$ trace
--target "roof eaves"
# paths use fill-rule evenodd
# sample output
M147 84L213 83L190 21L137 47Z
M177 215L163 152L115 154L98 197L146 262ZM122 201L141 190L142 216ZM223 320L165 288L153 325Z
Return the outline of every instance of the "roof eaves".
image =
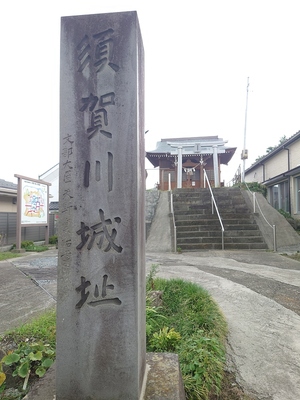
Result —
M288 139L271 151L264 156L260 158L257 162L253 164L248 168L244 171L246 172L244 173L249 172L254 169L261 165L266 161L272 157L280 151L286 148L297 140L300 139L300 131L298 131Z
M2 189L6 189L17 190L17 184L3 180L4 179L0 179L0 188Z

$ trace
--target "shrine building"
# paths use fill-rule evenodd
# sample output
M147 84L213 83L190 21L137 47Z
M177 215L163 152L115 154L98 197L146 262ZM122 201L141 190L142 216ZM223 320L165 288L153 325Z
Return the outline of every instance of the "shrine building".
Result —
M157 144L156 149L152 151L146 152L146 157L155 168L159 166L159 177L158 190L167 190L177 188L201 188L205 187L204 178L204 169L212 187L218 187L223 185L220 180L220 165L223 164L227 165L235 153L236 148L224 146L227 142L217 136L204 136L202 137L195 137L162 139Z

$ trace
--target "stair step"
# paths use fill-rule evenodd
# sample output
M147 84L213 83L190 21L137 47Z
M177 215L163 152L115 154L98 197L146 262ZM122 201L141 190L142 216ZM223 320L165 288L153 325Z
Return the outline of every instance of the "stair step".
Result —
M177 243L180 247L183 244L187 244L208 243L221 243L222 239L221 235L218 237L200 237L196 238L196 237L183 238L177 239ZM248 243L246 244L257 243L264 243L262 237L254 236L252 237L224 237L224 243L226 244L233 243L237 244L241 244Z
M188 216L192 216L194 217L198 215L200 216L205 215L209 216L212 218L216 218L217 213L216 212L212 213L211 208L209 209L204 207L200 207L196 209L174 209L176 216L186 215ZM228 209L226 212L222 211L222 216L223 218L227 217L231 217L235 218L240 214L252 217L252 215L249 209Z
M201 215L201 213L196 214L188 214L182 213L184 214L175 213L175 220L178 221L195 221L199 220L202 223L201 221L210 220L214 220L219 221L217 214L205 213L204 211ZM223 221L230 220L236 220L240 221L245 220L250 221L254 220L252 214L236 213L223 213L221 217L222 222Z
M177 233L177 245L186 251L190 251L210 249L221 249L222 245L222 235L220 223L217 213L212 214L212 210L211 195L208 189L177 189L173 191L173 204ZM265 249L267 248L259 229L253 217L252 210L249 209L239 188L214 188L213 192L219 211L224 228L224 245L225 249Z
M197 244L191 244L177 245L184 251L189 251L210 250L221 250L222 248L222 244L220 243L201 243ZM229 244L224 244L224 249L227 250L265 250L267 246L263 243L227 243Z
M218 230L196 231L185 231L177 230L177 238L178 240L182 238L190 237L194 238L203 237L216 237L221 236L221 231L219 228ZM225 231L224 233L224 237L251 237L260 236L260 231L257 229L253 230L237 230Z
M204 219L200 220L200 219L196 220L190 219L192 220L176 220L175 218L176 225L177 227L190 226L197 226L201 227L210 226L220 226L220 221L217 219ZM235 220L232 219L228 220L223 220L222 223L225 228L225 224L230 230L231 228L229 227L235 226L239 226L243 225L246 226L250 226L250 229L252 229L251 226L256 226L255 221L251 220Z

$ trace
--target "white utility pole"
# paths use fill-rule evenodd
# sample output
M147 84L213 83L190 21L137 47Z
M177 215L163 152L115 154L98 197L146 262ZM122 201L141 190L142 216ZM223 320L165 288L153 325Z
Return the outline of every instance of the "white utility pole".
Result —
M244 134L244 144L242 153L241 158L243 161L242 177L241 181L244 182L245 182L245 162L248 157L248 152L246 149L246 138L247 120L248 102L248 96L249 80L249 76L247 79L246 99L246 101L245 117Z

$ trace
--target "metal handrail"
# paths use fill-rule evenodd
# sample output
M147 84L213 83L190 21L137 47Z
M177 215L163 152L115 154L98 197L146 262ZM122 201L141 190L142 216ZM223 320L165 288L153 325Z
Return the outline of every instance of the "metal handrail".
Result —
M173 193L171 189L170 191L170 197L171 211L173 223L174 235L174 250L176 253L177 249L177 235L175 219L174 213L173 200Z
M213 207L214 205L218 216L221 227L222 235L222 250L224 250L224 232L225 230L221 219L217 205L214 197L210 183L205 169L203 169L204 175L204 181L207 181L208 187L210 191L211 195L212 205L212 215L214 212L214 207Z
M276 228L276 226L275 225L271 225L266 218L261 209L257 199L256 196L256 192L252 192L246 182L244 182L245 185L248 191L252 194L253 202L253 213L257 212L256 211L256 203L262 216L265 221L269 227L271 227L273 234L273 245L274 251L277 251Z

